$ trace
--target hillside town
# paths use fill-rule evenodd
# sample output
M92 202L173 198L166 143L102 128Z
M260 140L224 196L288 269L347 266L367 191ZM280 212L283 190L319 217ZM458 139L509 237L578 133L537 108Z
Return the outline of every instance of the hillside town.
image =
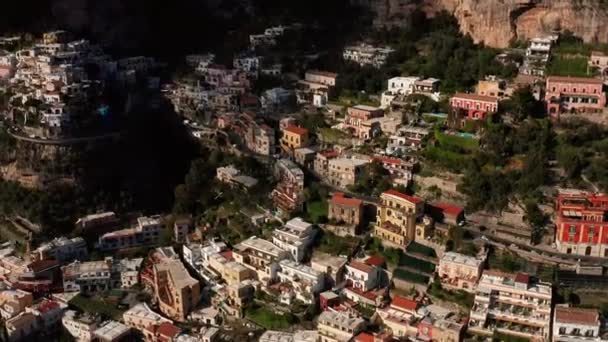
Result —
M207 50L180 58L179 72L166 73L167 66L151 57L114 57L100 46L65 31L0 37L0 147L12 139L35 146L60 146L121 138L138 97L150 96L149 107L167 106L198 152L173 191L170 207L122 211L100 204L52 226L43 217L0 207L0 311L3 341L92 341L203 342L238 341L282 342L497 341L608 341L608 165L607 90L608 50L596 49L568 34L549 33L498 51L476 46L459 33L482 65L471 71L452 57L444 68L461 72L434 71L429 62L412 73L402 45L394 44L392 30L351 41L338 49L336 65L323 60L324 50L292 55L290 41L309 28L302 23L285 22L247 33L246 46L229 57ZM0 191L19 198L18 187L33 188L18 178ZM438 43L424 47L414 59L441 48ZM145 168L162 168L157 164L144 164Z

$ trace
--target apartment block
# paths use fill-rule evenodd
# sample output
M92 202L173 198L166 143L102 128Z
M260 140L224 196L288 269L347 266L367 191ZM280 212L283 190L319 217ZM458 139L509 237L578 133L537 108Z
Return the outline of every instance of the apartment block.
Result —
M498 111L498 97L473 94L457 93L451 98L450 103L453 110L459 110L465 113L466 120L485 120L486 116Z
M242 241L234 247L233 254L235 261L251 269L257 273L258 280L264 283L270 282L276 273L278 266L278 261L291 257L289 252L282 249L269 241L254 236Z
M241 174L240 170L236 169L233 165L222 167L216 168L216 177L220 182L228 184L244 189L250 189L254 187L259 182L255 178Z
M157 326L163 323L170 323L170 320L153 311L146 303L139 303L132 307L128 310L123 313L123 320L127 326L142 332L147 328L151 326Z
M384 307L376 309L376 313L381 323L392 332L393 336L398 338L415 337L418 331L416 325L416 321L420 318L417 312L421 304L412 299L397 295L392 299L390 304Z
M199 281L191 277L181 261L177 259L168 259L156 264L153 267L155 278L154 294L159 306L159 310L168 317L174 320L183 322L198 303L200 299L200 286Z
M329 173L329 160L339 157L340 153L336 151L330 150L325 151L321 151L316 154L314 162L314 171L319 177L324 178L328 177Z
M349 158L335 158L328 161L328 172L327 181L333 186L345 189L349 186L356 184L363 172L365 167L369 162L368 160Z
M349 312L343 311L323 311L318 318L317 328L319 340L321 342L348 342L366 327L366 320L356 316Z
M287 152L291 152L295 149L301 148L307 146L309 138L308 135L308 130L302 127L291 125L282 130L282 137L280 143L283 150Z
M577 191L564 190L560 192L556 200L555 220L556 228L556 245L558 250L563 253L602 257L608 257L608 219L606 218L608 214L608 195Z
M343 56L343 60L351 61L362 66L368 65L377 68L379 68L386 63L389 56L394 50L389 47L377 47L367 44L361 43L357 45L344 47Z
M271 198L275 207L282 215L287 216L292 212L302 211L304 200L303 194L304 186L304 173L295 163L287 159L280 159L275 163L274 170L275 178L279 180L279 182L271 194Z
M86 314L82 314L76 311L72 310L67 310L63 315L62 320L62 324L65 330L73 337L77 340L85 342L92 341L94 337L93 333L97 327L98 323L96 319L92 316Z
M602 333L605 333L602 320L597 309L587 308L579 308L569 307L563 304L555 306L553 318L553 331L552 342L559 342L592 341L607 341L602 337Z
M159 215L150 217L138 217L136 227L116 231L104 234L99 238L98 247L103 250L114 250L135 247L145 245L152 245L158 243L160 236L160 234L164 226Z
M357 227L362 224L363 214L363 201L359 199L346 197L342 192L335 192L329 202L328 215L328 219L339 224L351 225Z
M471 310L468 331L475 334L490 336L496 332L511 336L525 338L535 341L550 341L552 333L550 328L551 322L552 296L552 286L548 283L543 283L527 274L520 273L516 274L496 271L484 271L477 286L474 304Z
M139 282L139 273L143 258L127 259L122 259L116 260L111 257L106 257L104 260L83 262L76 261L61 268L63 276L63 285L64 291L69 292L79 291L85 293L92 293L102 291L106 291L115 288L127 288L131 287Z
M426 233L428 224L422 219L424 215L424 200L420 198L404 194L394 190L390 190L381 194L377 213L376 224L374 228L374 236L382 240L384 244L396 247L404 248L409 241L415 240L416 236L421 235L416 231L421 230L423 236Z
M280 261L276 276L279 283L287 291L282 291L281 302L291 304L293 299L297 299L307 304L313 303L316 296L325 289L324 274L306 265L300 264L291 260L285 259Z
M33 298L32 293L21 290L17 289L18 290L7 290L0 292L0 314L2 319L6 320L19 314L25 311L25 308L31 306L33 303Z
M365 292L376 288L379 284L381 271L379 267L358 261L350 261L345 267L344 279L349 287Z
M33 253L34 260L45 260L52 259L56 260L60 263L68 262L77 259L81 260L87 257L88 252L85 240L80 237L69 239L65 237L60 237L43 244L36 249Z
M316 232L312 224L305 221L298 217L286 222L284 226L276 229L273 233L272 242L281 249L290 253L292 258L297 262L301 262L307 254L310 247L313 241L315 233Z
M549 76L546 80L546 88L545 101L548 114L555 119L559 118L560 113L601 113L606 105L606 96L603 90L603 80L587 77L573 77Z
M384 115L384 111L380 108L373 107L365 105L358 105L353 107L349 107L343 124L344 129L350 133L355 137L365 140L373 138L375 133L377 133L380 129L380 124L376 122L376 130L372 129L374 125L373 119L379 118Z
M484 260L454 252L445 252L439 261L438 274L442 283L446 286L471 292L475 290L478 281L482 273L483 269Z

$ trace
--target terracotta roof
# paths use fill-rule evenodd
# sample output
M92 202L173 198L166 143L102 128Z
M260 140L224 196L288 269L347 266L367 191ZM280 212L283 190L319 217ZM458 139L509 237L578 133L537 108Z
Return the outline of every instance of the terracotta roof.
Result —
M431 206L441 210L444 214L452 215L453 216L457 216L464 212L464 208L446 203L440 202L436 202L431 204Z
M404 163L404 161L403 160L398 158L394 158L383 156L373 156L372 158L375 160L377 160L383 163L397 165Z
M384 265L385 264L385 260L383 257L379 256L372 256L368 258L363 262L369 265L374 266L380 267Z
M413 196L407 195L392 189L391 190L385 191L383 194L395 196L413 203L416 204L424 202L424 200L420 198Z
M372 271L373 271L374 268L371 266L364 263L359 262L355 261L351 261L348 265L349 266L364 272L368 273Z
M603 80L589 77L581 77L559 76L548 76L547 79L547 83L552 82L558 82L577 83L598 84L603 84Z
M355 337L355 341L358 342L374 342L374 336L370 334L365 332L361 332L360 334Z
M50 268L59 266L59 265L58 261L54 260L38 260L40 261L35 261L29 264L27 268L31 269L34 273L46 270Z
M308 134L308 130L305 128L297 126L292 125L288 125L284 130L292 133L300 135L304 135Z
M233 252L229 250L227 251L220 252L220 256L221 255L228 260L232 261L233 259Z
M327 151L322 151L318 153L318 154L327 158L334 158L339 156L339 152L338 151L330 150L325 150Z
M393 306L406 310L411 311L415 311L418 307L418 303L414 300L410 299L397 295L392 299L391 306Z
M158 326L157 331L160 335L168 337L174 337L178 335L180 333L180 329L176 326L171 323L165 322L163 322Z
M453 95L452 99L456 98L460 98L470 100L488 102L498 102L498 100L496 97L473 94L461 93L457 93Z
M576 308L560 306L556 306L555 317L556 322L565 323L569 323L591 325L599 325L599 315L597 309L580 308Z
M45 313L53 310L59 308L59 304L57 302L49 300L48 300L41 303L37 306L37 310L42 313Z
M515 282L519 283L523 283L528 284L530 280L530 276L528 274L522 273L518 273L515 278Z
M335 192L337 193L334 193L331 200L332 204L350 206L359 206L363 205L363 201L359 199L353 198L344 197L344 194L340 192Z

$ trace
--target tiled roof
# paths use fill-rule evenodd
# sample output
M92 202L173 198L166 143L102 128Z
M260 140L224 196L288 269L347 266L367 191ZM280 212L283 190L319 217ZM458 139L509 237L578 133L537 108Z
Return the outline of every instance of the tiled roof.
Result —
M355 261L351 261L348 265L349 266L364 272L369 273L372 271L373 271L373 267L369 265L359 262Z
M363 203L363 201L359 199L353 198L344 197L344 194L340 192L337 192L333 195L331 200L332 204L350 206L361 206Z
M446 203L438 202L436 202L431 204L431 206L439 209L445 214L456 216L460 215L464 210L464 208Z
M171 323L166 322L159 324L157 331L160 335L168 337L173 337L177 336L180 332L180 329L176 326Z
M522 273L518 273L515 278L515 282L519 283L523 283L528 284L530 280L530 276L527 274Z
M589 77L581 77L559 76L548 76L547 79L547 83L552 82L556 82L577 83L598 84L603 84L603 80Z
M391 303L391 306L395 306L395 307L410 311L414 311L418 308L418 303L414 300L410 299L400 296L396 295L393 299Z
M302 135L308 134L308 130L305 128L297 126L291 125L289 126L287 126L284 130L295 134Z
M497 102L498 100L496 97L480 95L474 94L461 93L457 93L451 98L458 98L476 101L491 102Z
M383 257L377 256L372 256L368 258L363 262L365 263L372 266L380 267L384 265L385 264L385 260Z
M556 306L555 317L556 322L565 323L569 323L591 325L599 325L599 315L597 309L581 308L576 308L560 306Z
M415 204L419 203L424 202L424 200L420 198L413 196L407 195L392 189L383 193L383 194L395 196L413 203Z
M368 333L364 332L361 333L355 337L355 341L358 342L374 342L374 336Z

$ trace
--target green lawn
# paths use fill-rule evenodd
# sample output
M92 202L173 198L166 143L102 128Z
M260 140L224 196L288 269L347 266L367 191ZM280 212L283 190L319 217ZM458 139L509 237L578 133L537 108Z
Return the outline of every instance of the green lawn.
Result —
M358 244L359 240L353 237L341 237L327 231L322 231L319 243L317 249L321 252L336 256L339 255L350 255L351 253Z
M413 253L422 255L430 257L436 258L436 253L434 249L420 244L415 242L411 242L407 247L407 251Z
M479 140L477 139L459 136L455 135L445 134L437 130L436 129L434 136L439 145L447 149L450 149L450 147L456 147L464 150L469 152L473 152L479 149Z
M297 318L291 314L285 314L283 315L275 313L268 309L260 306L254 305L246 310L246 318L265 328L269 330L280 330L289 328L292 324L297 323Z
M468 309L472 308L474 301L474 294L462 290L452 291L444 288L436 291L432 285L429 290L429 294L442 300L452 302L457 304Z
M444 167L450 170L458 172L462 170L465 166L466 162L469 157L466 155L446 150L440 147L429 145L427 145L424 151L424 155L428 160L433 162L436 166Z
M427 284L429 280L429 277L414 273L404 269L396 269L394 272L394 277L404 280L422 284Z
M589 76L587 64L587 58L581 57L566 57L558 55L554 55L551 59L547 68L548 75L571 76L582 77Z
M74 298L68 303L81 311L93 314L100 314L103 316L117 320L121 320L122 318L123 311L117 308L115 304L105 301L100 297L90 298L80 294Z
M323 200L316 201L308 203L306 208L307 210L308 217L314 224L323 222L323 218L327 219L328 209L328 205L327 201L323 199Z
M435 270L435 266L433 263L423 260L415 258L405 254L400 257L399 264L401 266L406 266L420 271L424 273L432 274Z

